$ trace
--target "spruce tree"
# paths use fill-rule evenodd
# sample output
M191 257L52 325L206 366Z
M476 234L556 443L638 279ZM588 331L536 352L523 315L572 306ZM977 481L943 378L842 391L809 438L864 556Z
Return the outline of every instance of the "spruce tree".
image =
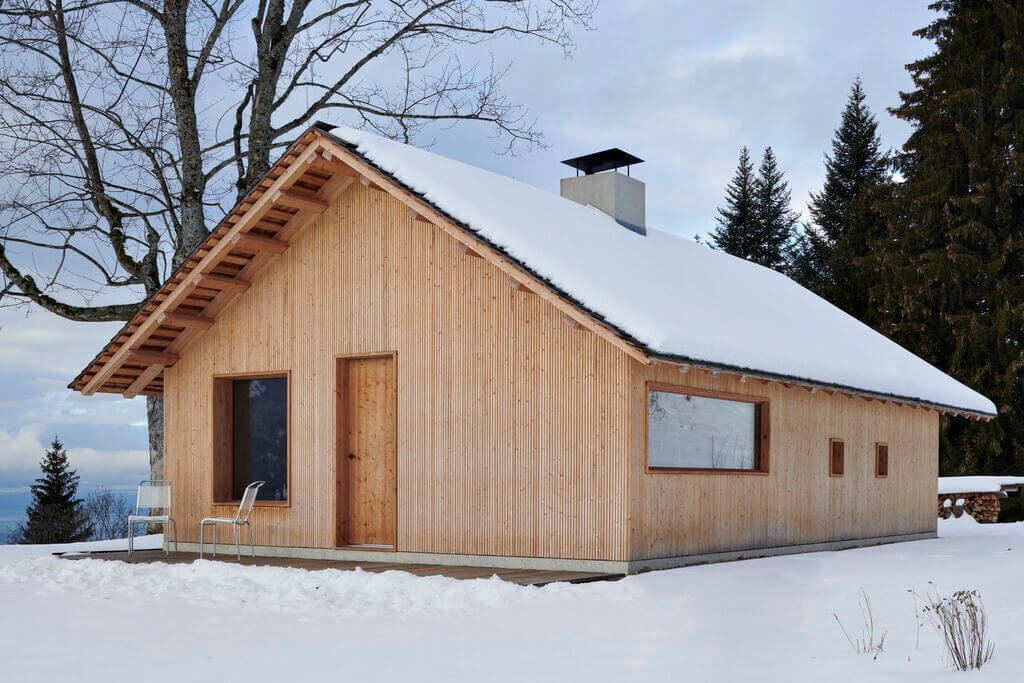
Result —
M31 488L33 500L27 509L27 521L16 528L13 537L14 542L26 544L55 543L66 543L87 540L94 532L85 512L82 499L76 498L79 478L76 472L71 469L66 451L58 438L54 438L50 448L45 454L40 464L42 475Z
M718 226L710 235L710 246L742 258L750 258L755 251L755 243L757 232L755 201L754 197L755 187L754 167L750 160L748 147L742 147L736 172L726 189L726 207L718 209L719 215L716 219Z
M757 263L784 272L788 271L797 232L799 214L791 209L791 194L783 173L778 167L777 159L770 146L764 152L755 183L755 208L757 231L752 255L747 258Z
M853 82L840 124L833 137L831 154L825 154L825 181L821 193L812 193L809 211L814 225L804 226L794 260L793 277L802 284L863 321L872 318L868 290L872 279L863 275L863 261L870 251L869 241L878 235L883 219L874 208L884 193L887 180L887 159L881 150L881 141L877 133L877 120L866 104L862 83L859 77Z
M726 190L726 207L718 209L718 226L710 235L710 245L715 248L768 267L784 271L787 267L798 217L790 208L790 192L771 148L766 149L756 175L748 151L745 146L741 151L737 170Z
M945 371L994 400L1001 415L988 423L956 418L943 418L940 469L942 473L1024 473L1024 254L1024 78L1024 21L1019 3L1006 0L942 0L930 6L941 15L914 35L936 42L936 52L907 66L916 89L901 95L901 104L891 111L914 127L896 162L904 181L892 186L892 199L886 206L888 232L875 243L877 285L872 292L886 321L882 330Z

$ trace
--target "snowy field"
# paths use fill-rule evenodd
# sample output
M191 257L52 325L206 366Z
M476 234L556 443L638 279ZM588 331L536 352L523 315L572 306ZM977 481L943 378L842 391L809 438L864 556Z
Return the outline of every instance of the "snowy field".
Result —
M73 677L79 681L143 680L152 681L392 681L616 681L657 680L718 681L910 681L1015 679L1024 665L1024 580L1024 524L979 525L967 518L939 522L940 539L862 549L745 561L649 573L616 582L525 588L494 579L470 581L415 577L400 572L316 571L197 562L191 565L134 565L100 560L64 561L48 555L54 548L0 546L0 681L48 681ZM939 639L926 623L920 630L919 648L911 589L948 593L961 588L978 588L988 608L995 655L982 672L947 672ZM831 614L837 612L853 635L859 624L857 604L861 587L870 595L879 631L888 631L881 656L854 655Z

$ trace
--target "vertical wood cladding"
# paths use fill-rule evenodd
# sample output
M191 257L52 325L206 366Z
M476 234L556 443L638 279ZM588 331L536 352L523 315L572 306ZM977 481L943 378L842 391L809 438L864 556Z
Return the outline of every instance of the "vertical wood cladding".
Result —
M411 551L623 560L627 555L628 356L584 329L564 324L563 315L537 296L509 287L508 278L485 260L463 253L449 235L409 216L405 206L382 192L357 184L291 242L291 247L183 353L180 361L166 372L166 470L174 485L174 504L183 540L198 540L198 522L202 516L230 514L230 507L212 503L213 375L291 371L291 479L288 505L263 505L253 514L258 543L302 547L333 547L335 541L336 441L336 357L392 351L396 353L398 391L398 550Z
M644 559L935 531L934 492L938 466L938 414L924 410L807 390L775 383L765 387L761 382L722 375L716 378L695 368L684 374L676 367L660 363L646 368L635 361L632 365L630 486L631 506L631 559ZM647 422L644 391L649 381L766 398L770 401L771 459L769 473L647 473L644 437ZM834 439L842 440L844 448L844 476L829 476L830 441ZM892 456L886 478L875 477L875 443L886 443Z

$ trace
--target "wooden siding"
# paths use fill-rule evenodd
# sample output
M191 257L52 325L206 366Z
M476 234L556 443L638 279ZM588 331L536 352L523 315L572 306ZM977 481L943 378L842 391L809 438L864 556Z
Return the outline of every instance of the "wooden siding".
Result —
M630 479L631 516L630 559L644 559L936 531L934 506L938 445L938 413L824 392L812 393L801 387L762 383L693 369L684 374L677 366L665 364L646 366L631 362ZM768 474L646 472L645 440L647 424L645 386L648 381L768 398L770 402L771 460ZM845 471L842 477L829 477L829 439L842 439L845 445ZM888 443L890 458L887 478L875 478L875 443Z
M341 356L385 352L396 353L398 389L398 551L624 560L628 556L627 479L629 365L639 363L583 327L566 325L562 313L539 296L510 287L508 274L458 248L455 240L434 225L412 219L403 204L384 193L357 183L292 241L291 246L182 353L179 363L165 371L166 474L174 485L174 507L182 540L197 541L200 517L232 514L232 507L212 503L212 376L287 370L291 379L289 504L258 507L253 516L258 544L331 548L335 541L335 358Z

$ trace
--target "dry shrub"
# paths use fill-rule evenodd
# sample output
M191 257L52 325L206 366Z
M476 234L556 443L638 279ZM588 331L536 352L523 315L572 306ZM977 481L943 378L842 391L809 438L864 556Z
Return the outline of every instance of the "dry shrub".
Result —
M879 638L876 634L875 625L870 598L862 587L861 592L862 597L858 602L858 606L862 620L860 636L856 638L851 637L837 614L833 612L834 617L839 625L847 641L856 654L872 654L875 660L881 654L887 632L882 632Z
M994 649L994 643L987 639L987 615L980 594L975 590L962 590L954 593L949 597L941 597L938 593L926 595L927 603L924 609L929 621L942 637L952 667L957 670L964 671L981 668L992 656Z

